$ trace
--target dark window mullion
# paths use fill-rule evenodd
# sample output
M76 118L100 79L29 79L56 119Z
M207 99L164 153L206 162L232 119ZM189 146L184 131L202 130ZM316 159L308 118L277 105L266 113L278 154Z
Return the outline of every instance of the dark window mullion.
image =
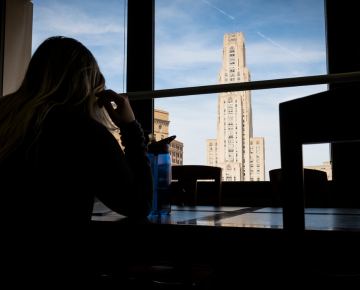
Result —
M154 41L155 19L155 0L128 0L127 44L127 57L126 92L150 91L154 90ZM130 101L131 106L137 119L146 133L153 133L154 113L154 98L147 100Z

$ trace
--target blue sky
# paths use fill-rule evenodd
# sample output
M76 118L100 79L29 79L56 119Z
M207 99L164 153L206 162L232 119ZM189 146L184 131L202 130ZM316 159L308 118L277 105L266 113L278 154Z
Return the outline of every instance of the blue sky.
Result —
M326 74L326 61L324 7L323 0L254 0L250 1L192 0L156 0L155 37L155 90L163 89L217 84L218 72L221 68L223 39L223 34L238 31L243 32L245 39L247 68L251 71L252 81ZM94 1L74 0L34 0L33 51L49 36L60 35L76 38L92 51L106 79L106 87L120 93L123 92L124 20L124 2L113 0ZM184 143L184 164L206 164L206 139L216 138L217 94L158 99L155 100L155 107L169 112L170 120L170 135L177 135L177 140ZM254 137L265 137L266 180L268 180L268 170L280 167L280 154L278 114L278 107L280 102L305 96L326 90L326 85L252 91L253 127ZM329 161L328 144L304 146L304 165L321 165L323 161ZM327 118L319 111L319 117Z

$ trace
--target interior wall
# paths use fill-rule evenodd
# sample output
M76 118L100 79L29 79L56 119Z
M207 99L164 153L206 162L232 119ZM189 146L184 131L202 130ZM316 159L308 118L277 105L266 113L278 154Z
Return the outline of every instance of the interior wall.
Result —
M32 34L33 12L33 4L28 0L6 0L5 31L4 58L3 83L3 96L13 92L18 89L24 76L31 58Z

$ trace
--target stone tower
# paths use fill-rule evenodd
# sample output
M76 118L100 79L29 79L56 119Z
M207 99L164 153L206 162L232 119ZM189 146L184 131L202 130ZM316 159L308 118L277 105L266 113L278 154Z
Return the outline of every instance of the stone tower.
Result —
M217 135L217 139L207 139L207 165L211 166L222 167L223 181L265 181L265 162L264 137L253 137L252 113L251 102L251 91L241 91L239 92L218 93ZM224 84L240 82L248 82L251 78L250 72L246 65L245 41L242 31L224 35L222 62L222 68L219 72L218 79L218 84Z

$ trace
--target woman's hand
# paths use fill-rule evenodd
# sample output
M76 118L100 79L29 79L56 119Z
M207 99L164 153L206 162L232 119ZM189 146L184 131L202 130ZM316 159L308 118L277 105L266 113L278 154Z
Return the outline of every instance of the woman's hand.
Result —
M128 124L134 121L135 117L131 107L127 96L118 95L118 94L111 90L104 90L95 94L98 98L97 102L100 108L104 106L113 122L118 128L122 125ZM118 108L114 109L110 101L114 101Z

